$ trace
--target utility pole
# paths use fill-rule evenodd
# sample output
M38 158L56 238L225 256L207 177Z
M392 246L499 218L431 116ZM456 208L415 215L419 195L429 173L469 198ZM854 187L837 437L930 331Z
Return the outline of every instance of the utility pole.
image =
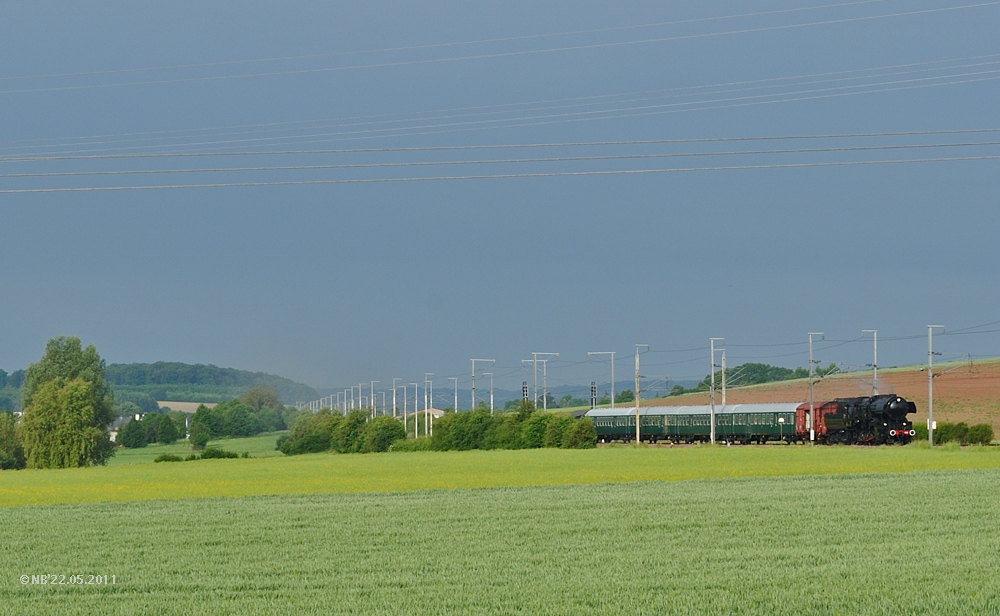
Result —
M588 357L595 355L602 355L606 354L610 355L611 375L611 408L614 408L615 389L614 368L614 361L615 351L609 351L605 352L588 352Z
M536 352L532 352L533 360L534 383L533 400L537 409L538 403L537 391L538 389L537 368L538 362L544 360L539 360L537 357L541 355L558 357L560 353ZM545 364L543 363L543 372L545 369Z
M471 405L470 410L475 410L476 406L475 384L476 372L476 362L489 362L491 369L495 364L496 359L470 359L472 368L471 381ZM457 402L456 404L456 412L457 410Z
M862 330L862 335L865 333L873 333L874 342L873 363L872 361L873 373L873 396L878 395L877 366L877 329L872 329L870 330Z
M424 407L425 421L425 436L429 436L431 434L430 419L431 414L428 405L433 406L433 393L431 376L432 378L435 373L425 373L424 380L424 389L425 403ZM428 394L428 386L430 386L430 394Z
M454 409L457 414L458 410L458 377L448 377L448 380L451 380L455 382L454 395Z
M941 354L933 352L932 345L933 329L941 329L945 334L945 327L941 325L928 325L928 364L927 368L928 378L928 442L933 447L933 434L934 430L933 411L933 356Z
M494 413L494 403L493 380L493 373L492 372L488 373L483 373L483 376L490 376L490 407L491 417Z
M710 442L714 445L716 441L716 428L715 405L715 367L714 358L715 349L714 345L716 341L724 341L724 338L710 338L710 428Z
M640 399L641 395L640 388L640 362L639 351L640 347L650 348L648 344L636 344L635 347L636 351L635 358L635 396L634 396L636 407L636 445L640 445Z
M418 428L418 414L419 406L418 402L419 384L415 382L410 384L414 387L414 404L413 406L414 410L413 414L414 420L414 437L415 439L419 437ZM406 410L405 403L406 393L404 390L404 431L406 424Z
M393 382L392 387L393 387L392 402L393 417L396 418L397 416L397 411L396 394L397 388L396 381L402 380L398 378L393 378ZM405 398L405 391L404 393L404 400Z
M815 445L815 430L816 424L814 402L814 369L815 363L813 359L813 336L820 336L821 341L825 339L825 334L820 332L808 332L809 342L809 397L810 419L809 423L810 435L810 440L811 444Z
M721 353L721 376L722 398L721 402L723 407L727 406L726 405L726 350L722 348Z
M375 380L371 382L371 391L372 413L373 420L377 415L377 398L375 393L374 386L376 383L380 383L380 381Z

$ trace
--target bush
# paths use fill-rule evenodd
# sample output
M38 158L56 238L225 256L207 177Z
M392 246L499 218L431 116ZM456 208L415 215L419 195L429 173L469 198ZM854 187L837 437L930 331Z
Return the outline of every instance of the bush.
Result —
M502 415L493 424L484 437L482 447L484 449L518 449L522 447L521 438L521 424L516 413L507 413Z
M351 453L360 451L361 445L361 436L369 416L368 412L361 410L353 410L345 416L334 426L328 447L340 453Z
M458 450L462 451L483 448L484 440L487 434L496 422L487 409L479 409L470 412L447 414L434 423L434 434L432 438L433 448L439 450Z
M227 451L222 449L211 447L207 447L200 455L200 459L225 458L237 458L240 456L235 452Z
M571 416L561 413L553 416L547 424L543 439L543 445L546 447L562 447L564 439L568 431L572 426L574 420Z
M387 416L380 416L366 424L360 436L361 441L360 452L386 452L397 441L405 438L406 434L401 422L395 418Z
M993 427L989 424L982 423L971 426L968 430L967 435L967 443L972 444L989 445L992 441L994 437Z
M521 441L524 448L539 448L544 446L544 439L547 427L552 415L548 413L540 412L532 412L523 422L521 428Z
M921 441L926 442L928 439L928 429L926 423L914 423L912 427L916 433L914 437L913 436L913 441Z
M181 457L174 454L167 453L163 453L156 457L154 460L155 463L164 462L176 462L183 461Z
M578 449L591 448L596 447L597 435L593 422L589 417L585 417L575 421L567 431L562 442L562 447Z
M390 452L404 452L427 451L431 450L431 443L430 439L424 438L406 438L394 442L389 449Z
M338 426L345 420L343 416L325 409L315 413L307 413L298 416L289 435L280 439L280 450L287 455L294 455L326 451L330 449L333 435Z

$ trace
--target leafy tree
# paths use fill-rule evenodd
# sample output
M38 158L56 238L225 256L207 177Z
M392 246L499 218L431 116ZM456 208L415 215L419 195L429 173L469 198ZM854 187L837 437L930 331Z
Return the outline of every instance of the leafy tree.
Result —
M195 450L199 450L204 449L212 437L211 432L207 425L203 423L193 423L190 432L190 443Z
M157 441L164 444L170 444L176 442L178 438L178 431L175 423L169 415L163 415L158 423L157 430Z
M116 403L116 414L119 416L127 416L131 414L124 407L125 404L131 404L138 408L140 413L144 414L149 413L155 413L160 411L159 407L155 399L151 396L145 393L128 391L120 392L116 391L115 395Z
M150 413L141 417L141 424L144 430L145 436L146 443L154 443L158 442L160 425L161 421L164 416L158 413Z
M21 390L24 413L21 428L27 466L38 468L105 464L114 451L107 427L115 418L113 393L104 376L105 364L92 344L83 349L80 340L74 337L58 337L48 340L44 356L26 370Z
M201 403L196 410L191 422L193 431L194 425L199 423L204 425L213 435L219 436L223 434L223 414L216 409L216 407L211 408Z
M277 390L270 386L259 383L252 386L239 400L250 407L258 414L264 409L281 409L283 405L281 404Z
M629 389L625 389L615 396L615 404L634 402L635 398L634 393Z
M187 437L187 420L188 416L187 413L180 411L169 411L165 414L173 422L177 435L178 440Z
M26 409L21 426L26 465L30 468L63 468L84 466L105 461L110 456L101 449L110 449L110 441L106 428L102 429L94 424L95 413L92 383L81 378L67 379L59 376L39 384L32 392L31 403Z
M4 412L0 412L0 469L16 469L23 468L25 464L23 448L16 427L16 419L12 413Z
M121 427L116 442L127 448L138 448L145 447L147 444L145 427L137 420L133 419Z
M603 394L598 401L598 405L608 405L611 403L611 399L609 395L607 394Z
M258 426L260 430L267 432L283 430L286 427L281 415L274 409L264 407L258 414Z
M121 402L116 405L116 414L120 417L131 417L134 419L136 415L140 415L144 413L139 406L131 402Z
M259 432L259 426L256 415L251 407L239 401L231 401L235 404L228 403L220 406L225 406L223 424L223 434L230 436L242 437L251 436Z

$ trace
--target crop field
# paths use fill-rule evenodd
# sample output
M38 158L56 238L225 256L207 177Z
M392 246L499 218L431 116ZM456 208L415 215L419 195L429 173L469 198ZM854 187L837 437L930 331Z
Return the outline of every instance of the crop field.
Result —
M1000 447L944 447L932 449L913 446L880 448L784 446L712 447L604 447L594 450L545 449L508 451L422 452L371 454L313 454L300 456L142 464L55 470L26 470L0 473L0 506L11 505L263 495L332 492L378 492L428 489L577 484L811 474L830 474L976 468L1000 468Z
M828 476L760 477L671 482L241 497L8 507L0 509L0 605L10 614L595 614L995 614L1000 612L1000 513L996 493L1000 469ZM115 575L114 585L20 584L20 575Z
M115 454L109 462L109 466L114 466L145 463L152 463L159 455L167 453L182 456L186 456L194 452L188 441L179 441L170 445L155 443L141 448L129 449L117 449ZM221 439L210 441L208 446L215 447L238 453L248 452L252 457L279 457L284 455L280 452L275 450L276 439L283 433L272 433L253 437Z

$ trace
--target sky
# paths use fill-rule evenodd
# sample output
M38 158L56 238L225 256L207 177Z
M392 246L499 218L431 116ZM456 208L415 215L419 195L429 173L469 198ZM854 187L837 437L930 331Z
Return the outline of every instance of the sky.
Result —
M93 345L109 363L180 361L271 372L322 388L345 388L361 382L418 382L431 372L441 392L456 378L468 389L471 358L491 358L497 386L515 389L534 376L520 360L552 351L547 378L552 386L606 379L610 363L587 351L615 351L617 380L634 373L635 344L643 344L642 371L648 380L695 381L709 373L709 337L723 338L729 366L754 360L791 367L808 365L807 334L815 331L815 359L850 370L872 362L871 328L879 331L879 366L925 363L928 324L945 325L933 342L940 361L971 361L1000 355L996 239L1000 185L1000 2L917 0L704 2L198 2L96 2L2 2L0 11L0 369L16 370L39 358L49 337L72 334Z

